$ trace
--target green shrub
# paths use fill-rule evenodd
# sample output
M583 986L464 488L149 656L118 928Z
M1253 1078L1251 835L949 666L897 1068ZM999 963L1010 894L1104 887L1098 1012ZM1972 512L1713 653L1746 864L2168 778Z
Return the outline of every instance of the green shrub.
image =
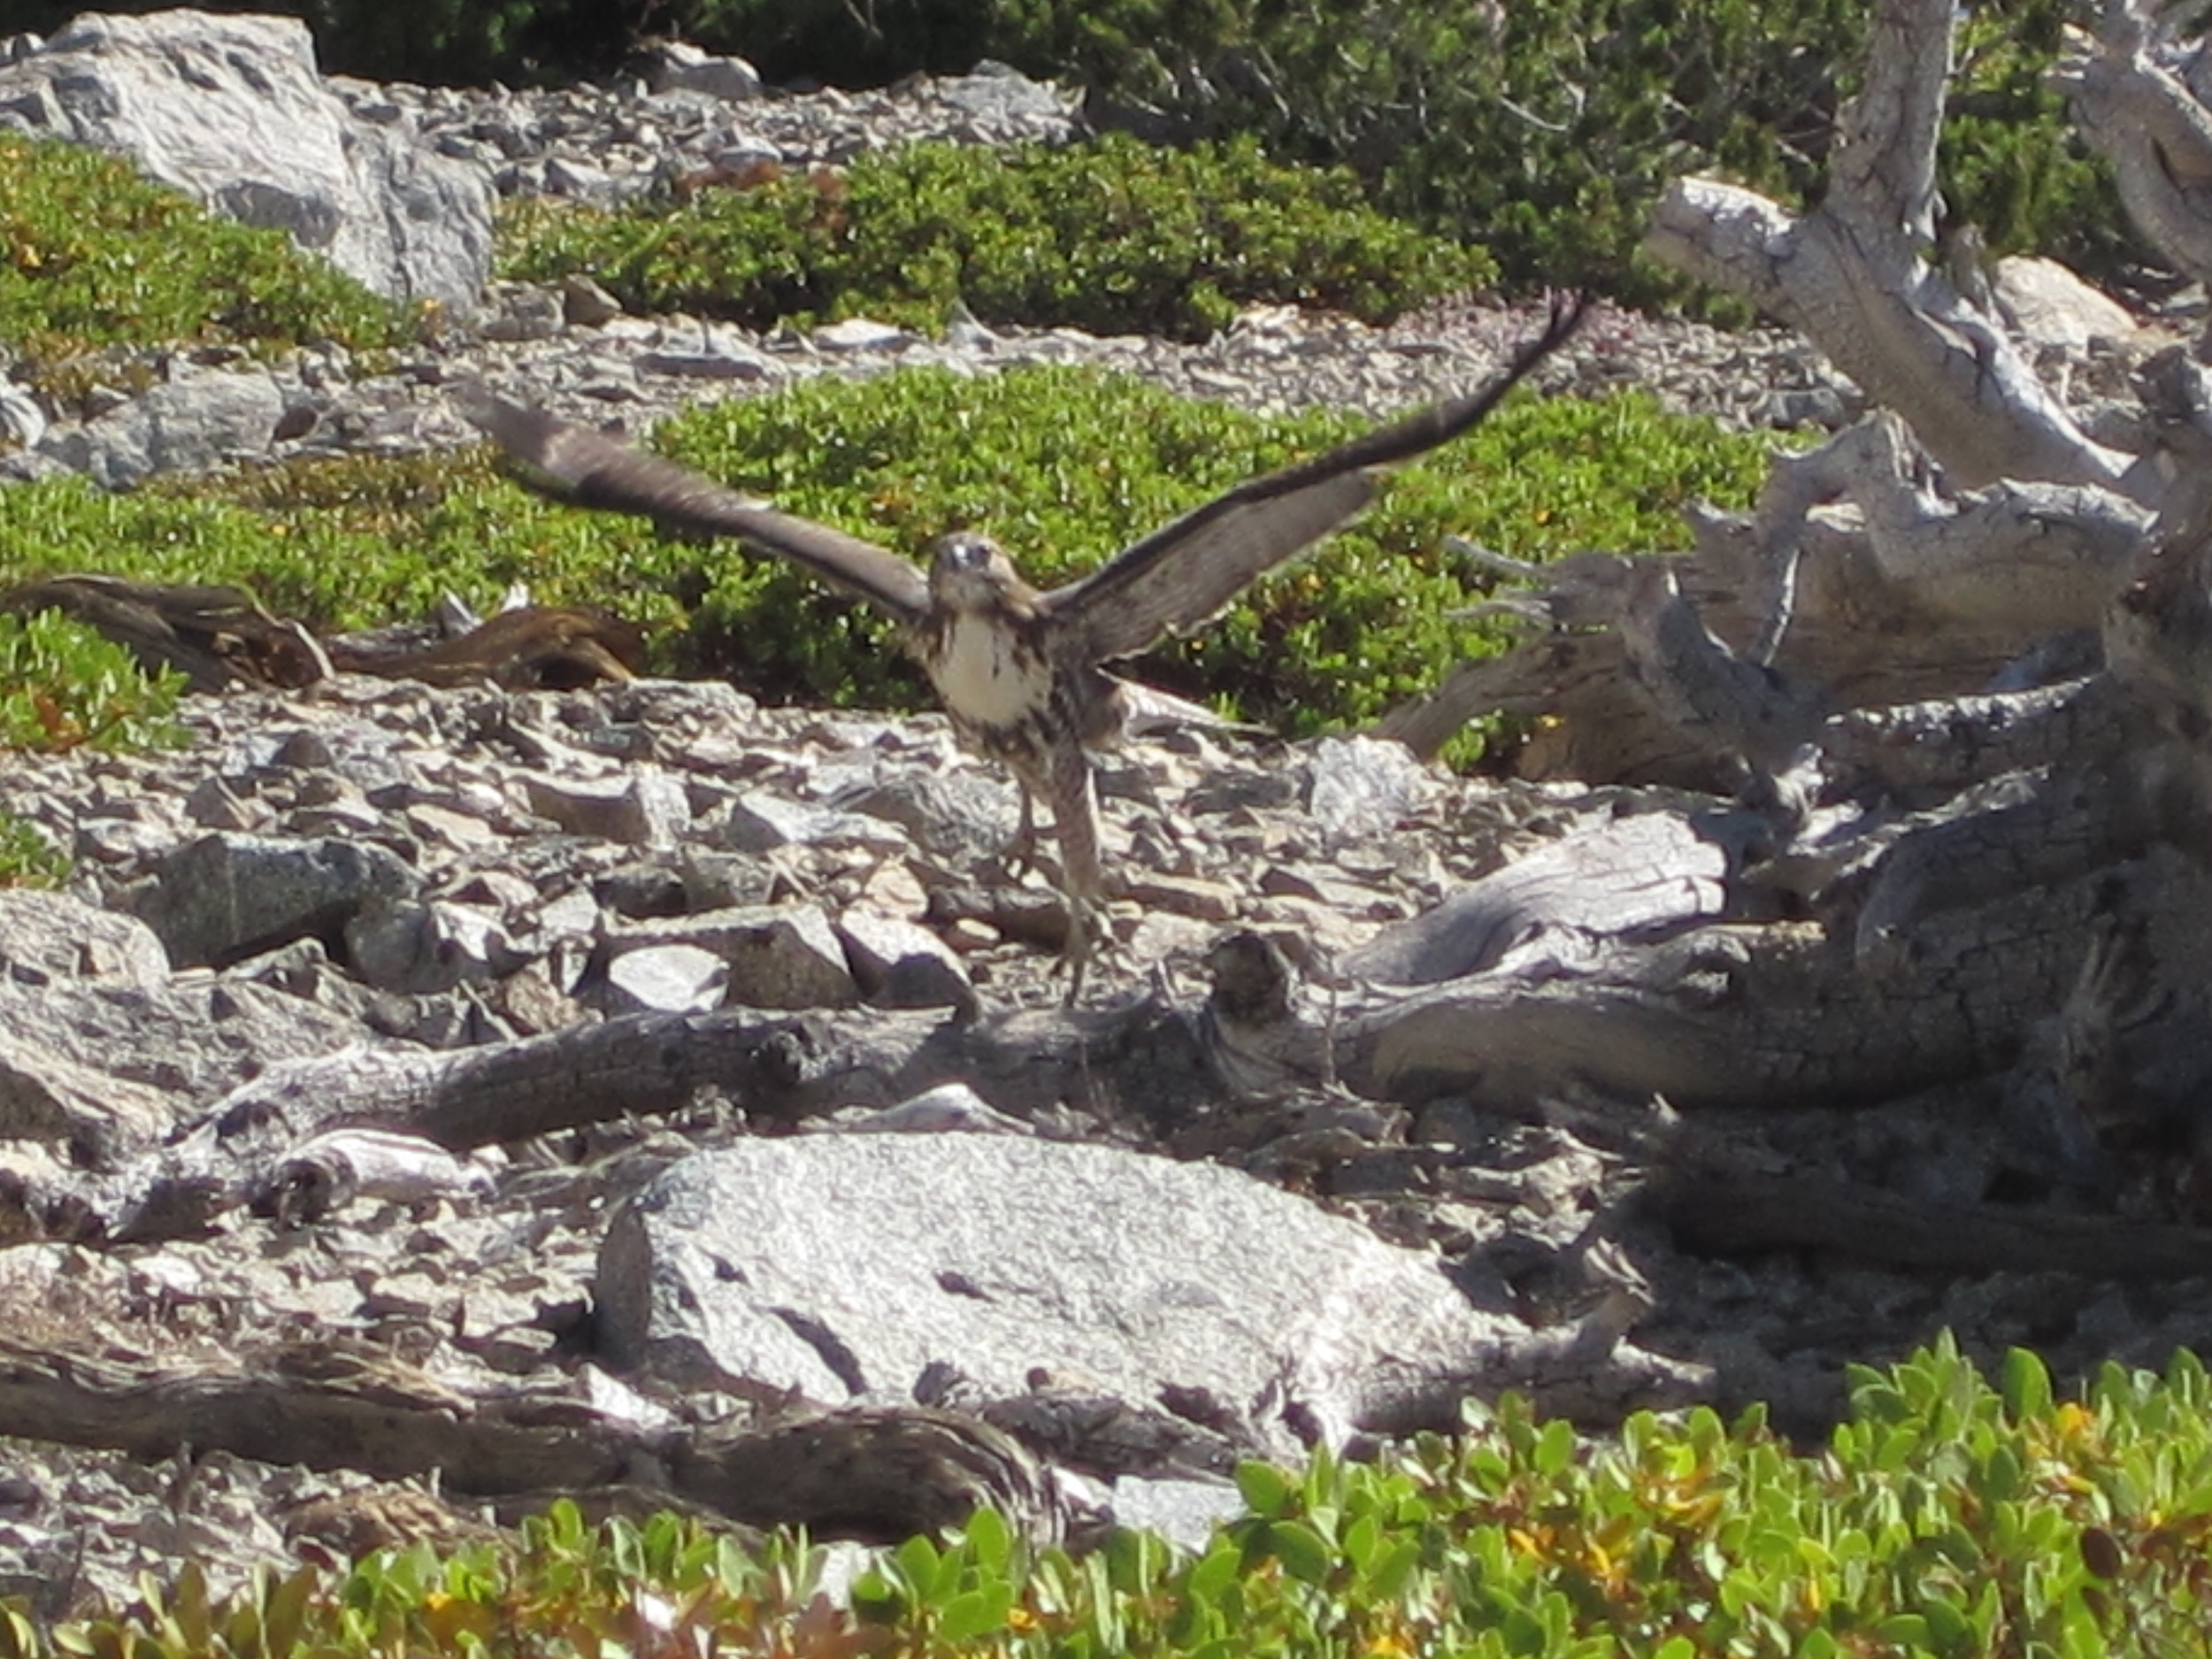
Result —
M842 176L787 175L747 189L704 188L687 201L605 212L541 201L518 207L505 221L505 269L515 277L544 281L580 270L605 284L634 310L699 311L764 327L783 318L868 315L934 330L957 299L985 321L1202 337L1254 302L1298 303L1381 321L1431 299L1487 283L1496 273L1483 252L1422 234L1371 211L1348 172L1287 169L1267 162L1250 140L1170 151L1116 135L1090 145L986 148L929 142L862 156Z
M482 608L519 579L546 603L607 604L657 631L651 662L663 672L722 675L769 701L872 707L933 707L927 687L871 613L780 561L658 536L643 522L549 504L491 475L483 458L324 461L107 495L73 480L15 487L9 497L18 566L0 562L8 580L79 568L149 580L240 583L273 610L323 628L369 626L426 614L449 588ZM1662 412L1649 397L1633 394L1600 401L1514 399L1473 435L1396 474L1374 509L1308 558L1260 584L1222 620L1151 655L1132 671L1186 695L1212 698L1297 735L1367 720L1432 683L1461 657L1495 649L1499 635L1451 615L1481 595L1441 543L1457 534L1512 556L1539 558L1587 546L1647 549L1679 540L1678 506L1694 495L1746 505L1764 472L1765 441ZM1348 436L1364 423L1329 411L1266 419L1097 371L1045 365L972 378L940 369L910 369L860 383L823 379L683 416L664 435L676 454L739 487L918 557L934 536L964 525L988 529L1038 582L1065 580L1232 483Z
M1390 479L1377 506L1304 559L1260 583L1221 620L1148 656L1131 672L1191 696L1210 697L1296 735L1365 721L1433 683L1460 657L1496 649L1498 636L1452 616L1479 597L1441 542L1454 533L1512 556L1540 559L1586 546L1648 548L1680 539L1679 505L1694 495L1747 503L1764 470L1765 443L1661 411L1651 398L1632 395L1601 401L1513 399L1480 429ZM803 513L917 554L944 530L970 525L993 533L1033 581L1050 586L1093 568L1133 540L1234 483L1350 436L1366 423L1327 411L1269 419L1171 396L1126 376L1048 365L973 379L934 369L906 371L859 387L817 380L760 399L694 411L666 429L668 446L688 462ZM702 665L721 669L741 652L796 701L927 703L914 671L875 643L882 632L849 603L782 565L732 556L718 562L698 608Z
M396 345L411 334L411 314L296 247L279 231L250 228L211 214L184 196L145 179L124 161L78 145L33 142L0 132L0 342L47 366L101 346L222 342L273 349L326 340L356 348Z
M958 72L986 55L1091 88L1199 137L1256 136L1276 158L1352 166L1380 210L1489 248L1511 283L1584 281L1624 299L1678 297L1681 281L1641 263L1635 251L1660 190L1685 172L1715 170L1797 203L1819 197L1836 110L1865 53L1868 0L999 0L980 7L946 0L677 0L672 20L692 38L751 56L772 74L889 80L917 69ZM1946 136L1943 189L1955 214L1982 227L1996 252L2032 248L2106 273L2141 251L2126 228L2105 171L2069 138L2058 100L2041 88L2069 9L2059 0L1970 9Z
M173 715L187 682L173 670L147 677L130 650L59 612L42 611L24 616L0 612L0 747L35 751L60 751L82 747L107 749L145 748L177 741Z
M1194 1555L1128 1531L1081 1558L1026 1548L988 1510L956 1532L879 1551L842 1605L817 1594L819 1552L780 1534L756 1549L672 1517L588 1527L565 1500L503 1546L476 1545L442 1559L426 1545L369 1556L330 1586L305 1567L219 1601L193 1565L122 1618L42 1630L0 1605L0 1659L106 1653L212 1659L240 1655L526 1653L549 1658L645 1651L1118 1659L1133 1654L1227 1659L1446 1654L1476 1659L1693 1659L1702 1655L2082 1659L2200 1652L2212 1609L2212 1385L2194 1357L2178 1354L2162 1378L2108 1366L2078 1401L2056 1402L2039 1361L2016 1350L1992 1386L1947 1340L1887 1372L1855 1371L1851 1414L1822 1451L1798 1453L1751 1410L1732 1427L1709 1409L1632 1416L1614 1436L1585 1438L1509 1396L1454 1438L1430 1437L1360 1466L1318 1455L1302 1471L1247 1463L1237 1477L1246 1510Z
M72 866L67 855L53 846L35 826L4 811L0 813L0 887L53 887L65 879Z

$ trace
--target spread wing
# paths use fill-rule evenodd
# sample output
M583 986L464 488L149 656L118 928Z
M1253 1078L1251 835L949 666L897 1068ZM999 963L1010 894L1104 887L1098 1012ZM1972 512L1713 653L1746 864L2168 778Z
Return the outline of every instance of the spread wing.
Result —
M733 537L800 565L911 626L929 605L927 579L918 566L890 550L809 519L781 513L676 463L623 445L598 433L502 400L488 397L465 411L523 468L526 482L580 506L641 514L672 526Z
M1555 297L1545 330L1521 347L1507 367L1479 392L1445 401L1298 465L1247 481L1141 540L1091 574L1043 595L1040 606L1081 641L1095 661L1143 651L1166 632L1190 627L1211 617L1256 578L1328 533L1366 505L1376 489L1372 469L1413 457L1465 433L1480 422L1522 378L1569 338L1587 313L1588 296Z

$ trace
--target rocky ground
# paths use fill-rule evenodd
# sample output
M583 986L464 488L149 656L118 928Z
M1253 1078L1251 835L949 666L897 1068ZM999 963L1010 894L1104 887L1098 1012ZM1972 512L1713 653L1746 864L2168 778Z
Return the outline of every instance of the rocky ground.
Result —
M1080 1184L1050 1213L1007 1218L985 1260L938 1261L924 1334L887 1349L893 1267L838 1260L827 1282L782 1289L784 1327L743 1336L678 1332L649 1271L607 1267L609 1217L710 1148L820 1140L897 1103L899 1079L850 1071L782 1094L713 1081L668 1110L580 1118L550 1133L405 1148L388 1169L365 1141L303 1150L324 1121L306 1098L357 1086L332 1063L412 1065L641 1016L780 1010L823 1045L870 1022L901 1030L1051 1018L1056 900L998 866L1017 806L1010 784L956 750L943 720L758 709L725 687L645 682L556 695L343 680L301 694L194 698L173 752L18 757L0 780L0 804L74 850L78 871L61 899L0 895L0 1173L12 1232L0 1269L17 1321L0 1371L0 1421L55 1425L0 1448L0 1587L55 1617L193 1558L228 1585L258 1560L332 1560L373 1541L466 1536L512 1511L480 1484L424 1476L383 1447L318 1455L111 1407L147 1379L403 1372L392 1397L463 1402L507 1392L641 1421L758 1410L794 1389L825 1403L912 1402L927 1359L1012 1389L1056 1332L1125 1404L1180 1376L1009 1294L993 1263L1106 1264L1067 1304L1143 1282L1171 1302L1260 1301L1262 1262L1293 1263L1334 1323L1286 1335L1209 1330L1209 1371L1217 1450L1280 1451L1301 1422L1348 1439L1371 1417L1433 1418L1437 1387L1518 1343L1559 1339L1523 1369L1596 1421L1631 1404L1771 1400L1786 1425L1814 1432L1839 1404L1842 1363L1886 1358L1949 1324L1978 1352L2034 1340L2065 1371L2212 1340L2199 1298L2040 1272L1948 1282L1802 1257L1729 1260L1687 1252L1636 1200L1640 1102L1360 1101L1325 1086L1279 1100L1195 1094L1164 1069L1148 1095L1072 1079L975 1081L978 1094L909 1114L910 1214L829 1168L779 1171L779 1197L904 1251L962 1206L959 1127L1048 1148L1113 1148L1120 1187L1150 1189L1161 1150L1248 1172L1301 1202L1207 1235L1172 1231L1233 1208L1164 1187L1142 1234L1096 1236ZM641 427L686 401L913 362L1094 361L1259 409L1320 402L1384 413L1480 380L1526 320L1475 302L1373 330L1338 319L1259 313L1205 345L957 326L940 341L859 325L764 339L700 319L625 317L581 288L501 290L480 319L373 376L328 353L261 371L230 359L164 358L154 394L30 414L42 431L0 465L121 480L229 457L250 429L258 455L420 449L472 440L448 394L479 380L567 411ZM1123 883L1087 1005L1103 1013L1154 1006L1174 1029L1218 987L1223 936L1248 928L1287 942L1322 1002L1338 958L1527 850L1649 803L1629 792L1455 780L1377 742L1176 733L1133 746L1103 774L1109 856ZM1069 113L1048 90L990 75L872 93L715 99L697 90L459 95L342 84L353 110L493 167L500 188L597 196L764 154L799 165L915 136L1056 136ZM1839 423L1853 395L1793 339L1608 313L1544 379L1555 393L1647 386L1670 403L1757 427ZM1987 1094L1967 1086L1876 1111L1744 1118L1781 1155L1896 1172L1987 1141ZM273 1101L303 1132L236 1165L186 1226L148 1206L138 1177L227 1141ZM1377 1392L1363 1303L1467 1324L1437 1339L1422 1391ZM831 1248L783 1211L716 1247L722 1281L803 1277ZM1017 1306L1029 1348L957 1323L977 1304ZM1082 1490L1128 1518L1153 1514L1135 1479ZM1971 1187L1973 1169L1929 1169L1923 1186ZM192 424L188 408L261 411Z

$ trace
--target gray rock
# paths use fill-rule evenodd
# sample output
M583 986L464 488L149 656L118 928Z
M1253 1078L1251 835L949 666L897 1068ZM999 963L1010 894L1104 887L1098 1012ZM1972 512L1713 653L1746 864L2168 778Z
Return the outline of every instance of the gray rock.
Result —
M74 896L20 887L0 888L0 979L15 987L37 987L65 979L150 993L170 978L170 958L152 930L135 918L92 906Z
M848 812L764 794L753 794L734 800L721 826L721 838L726 845L742 852L766 853L779 847L838 843L900 849L904 838L872 815Z
M822 349L836 352L868 352L893 350L914 338L907 330L856 316L815 330L810 338Z
M984 58L967 76L941 78L935 85L939 96L953 106L995 124L1011 124L1026 119L1066 120L1075 100L1048 83L1038 81L1001 62Z
M952 1082L930 1089L891 1107L872 1111L863 1108L847 1109L821 1127L825 1133L935 1134L950 1133L1027 1135L1036 1133L1031 1124L991 1107L968 1085Z
M746 908L693 918L692 939L729 963L728 1002L768 1010L841 1006L857 1001L857 989L834 930L820 909L810 903Z
M918 924L858 908L846 911L836 923L856 983L864 997L874 1006L904 1008L967 1006L974 1002L974 992L964 964L938 934Z
M1993 287L1998 301L2017 334L2032 344L2079 351L2098 340L2124 341L2138 333L2139 326L2131 314L2062 265L2047 258L2012 255L1995 263Z
M372 905L346 922L343 933L348 956L359 978L374 988L415 994L447 991L459 985L481 983L520 965L523 959L496 918L477 908L447 902L405 899L396 903Z
M612 1012L692 1012L710 1010L721 1005L729 977L729 964L714 952L684 942L666 942L623 952L609 962L606 976L607 1000Z
M597 282L581 273L572 273L563 279L558 286L564 321L571 326L597 327L623 314L622 303Z
M1005 849L1018 823L1018 793L1011 781L979 767L964 767L950 772L888 779L878 773L831 796L833 806L902 826L920 848L938 856L961 860L995 856Z
M689 42L678 41L663 43L657 50L657 59L647 72L649 83L655 93L691 92L725 100L741 100L759 96L763 87L757 70L741 58L713 55Z
M587 780L532 772L523 778L531 810L572 833L627 845L672 847L692 822L688 801L681 785L658 768L643 767L631 772Z
M29 391L10 380L0 379L0 443L35 450L45 434L49 424L43 411Z
M1226 1480L1205 1481L1189 1479L1153 1479L1125 1475L1113 1483L1110 1505L1118 1526L1156 1532L1180 1548L1195 1554L1204 1551L1216 1529L1246 1513L1239 1488Z
M408 895L417 879L396 854L377 843L332 838L304 840L218 833L191 842L162 859L151 885L137 895L136 913L157 933L177 965L224 964L305 935L336 936L364 908Z
M284 394L266 371L199 372L180 368L177 378L126 403L96 420L53 427L40 442L39 453L111 488L127 488L158 472L204 471L224 462L266 456L285 411Z
M1307 807L1330 846L1383 833L1418 809L1433 791L1434 781L1424 766L1402 744L1363 736L1320 739L1312 745L1308 767Z
M307 25L292 18L225 15L184 10L132 17L87 13L0 71L0 123L35 137L67 140L126 154L152 176L247 224L280 229L379 292L471 310L489 271L492 244L489 178L482 169L442 159L418 143L406 124L358 121L318 77Z
M847 1005L857 1000L857 988L835 933L819 908L807 903L738 907L648 922L618 924L608 930L607 949L617 967L629 954L680 948L705 954L726 971L726 1002L749 1007L790 1009ZM695 975L703 985L709 976L699 967Z
M1273 1445L1290 1451L1307 1425L1337 1445L1378 1417L1404 1421L1417 1395L1433 1394L1430 1416L1448 1417L1452 1378L1479 1368L1506 1327L1470 1308L1430 1256L1384 1245L1364 1228L1233 1171L1088 1146L987 1136L825 1135L737 1145L673 1165L614 1217L601 1253L597 1286L600 1338L610 1357L675 1384L835 1400L909 1391L931 1361L947 1361L989 1393L1020 1394L1034 1367L1076 1371L1133 1405L1151 1405L1163 1386L1204 1389L1239 1406Z

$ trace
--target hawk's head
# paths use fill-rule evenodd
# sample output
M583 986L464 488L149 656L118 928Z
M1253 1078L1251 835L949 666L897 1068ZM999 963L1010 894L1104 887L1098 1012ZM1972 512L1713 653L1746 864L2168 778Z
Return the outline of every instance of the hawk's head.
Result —
M962 611L1006 608L1033 596L1002 549L989 537L972 531L958 531L942 536L933 545L929 580L932 598L937 605Z

